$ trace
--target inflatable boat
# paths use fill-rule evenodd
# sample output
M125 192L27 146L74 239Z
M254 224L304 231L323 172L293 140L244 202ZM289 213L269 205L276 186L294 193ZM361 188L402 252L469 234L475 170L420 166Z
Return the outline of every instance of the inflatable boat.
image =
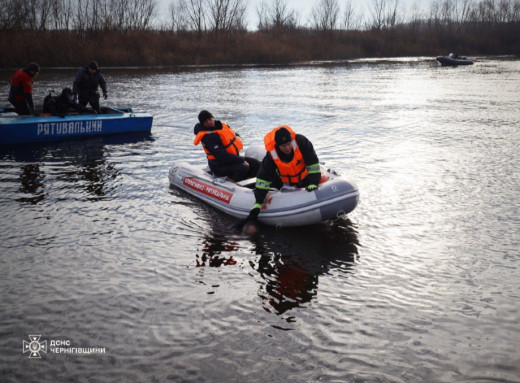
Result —
M304 189L286 186L280 190L276 189L269 191L258 218L262 223L279 227L311 225L343 216L354 210L359 201L359 190L355 184L344 179L334 170L326 169L322 168L322 180L315 191L309 192ZM226 177L216 177L210 172L208 167L203 168L183 162L173 164L169 171L169 181L171 185L186 192L231 216L242 219L246 218L255 202L253 190L256 182L254 178L235 183ZM245 156L257 158L258 148L249 148Z
M101 114L73 114L62 117L50 115L28 116L21 116L10 110L0 108L0 144L15 144L45 142L80 137L151 131L153 116L147 113L135 112L130 108L110 108L104 107Z
M451 54L448 56L439 56L435 59L443 66L449 66L468 65L472 65L474 62L470 60L465 57L459 57Z

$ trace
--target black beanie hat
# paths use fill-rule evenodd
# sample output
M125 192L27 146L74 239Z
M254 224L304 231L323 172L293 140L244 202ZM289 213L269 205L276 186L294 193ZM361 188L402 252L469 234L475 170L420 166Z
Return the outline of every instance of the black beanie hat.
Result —
M92 61L88 64L88 68L95 70L98 70L98 65L96 61Z
M214 117L210 112L206 110L203 110L199 113L198 118L199 122L202 124L207 120Z
M282 145L292 141L290 132L285 128L281 127L283 128L278 129L275 134L275 141L277 145Z
M39 72L40 70L40 66L36 63L33 62L28 65L27 70L30 71Z

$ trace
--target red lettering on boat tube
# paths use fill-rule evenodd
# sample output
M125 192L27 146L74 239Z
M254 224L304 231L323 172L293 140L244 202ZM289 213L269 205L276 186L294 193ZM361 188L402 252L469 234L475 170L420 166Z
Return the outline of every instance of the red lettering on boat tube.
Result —
M215 187L207 184L191 177L185 177L183 180L184 185L192 189L200 192L209 196L213 198L229 204L230 201L233 194L224 190Z

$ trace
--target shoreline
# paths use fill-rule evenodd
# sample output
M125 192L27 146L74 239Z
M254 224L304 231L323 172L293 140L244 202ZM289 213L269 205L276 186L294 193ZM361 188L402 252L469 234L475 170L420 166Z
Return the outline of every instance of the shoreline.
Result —
M304 67L325 66L334 66L364 64L399 63L424 62L435 61L436 56L404 56L400 57L368 57L351 59L331 60L313 60L287 63L283 64L277 63L270 64L264 63L225 64L177 65L135 66L100 66L102 70L119 70L144 71L165 70L218 69L266 68ZM467 55L477 62L484 60L516 60L520 59L520 55L507 54L509 55ZM40 66L46 71L77 71L79 67L75 66L59 67L61 66L51 67ZM0 68L0 72L9 72L19 69L19 67L13 67L9 68Z

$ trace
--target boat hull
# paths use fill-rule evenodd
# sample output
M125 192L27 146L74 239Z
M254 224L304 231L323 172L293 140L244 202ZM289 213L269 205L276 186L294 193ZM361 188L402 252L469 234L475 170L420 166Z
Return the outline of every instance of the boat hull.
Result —
M451 66L468 65L472 65L474 62L472 60L464 59L458 59L447 56L440 56L435 59L443 66Z
M129 109L113 109L113 114L69 115L64 117L52 116L20 116L14 113L0 113L0 145L46 142L81 137L151 131L153 116L147 113L135 112Z
M271 190L268 194L258 219L264 224L278 226L300 226L314 224L344 216L354 210L359 201L359 192L356 185L340 177L334 172L328 171L323 174L328 180L321 183L316 191L308 192L304 189L291 187L280 190ZM184 163L173 164L169 172L169 180L171 185L186 192L231 216L242 219L247 217L255 201L253 190L255 179L252 179L238 183L231 182L226 177L214 177L206 171L195 166Z

